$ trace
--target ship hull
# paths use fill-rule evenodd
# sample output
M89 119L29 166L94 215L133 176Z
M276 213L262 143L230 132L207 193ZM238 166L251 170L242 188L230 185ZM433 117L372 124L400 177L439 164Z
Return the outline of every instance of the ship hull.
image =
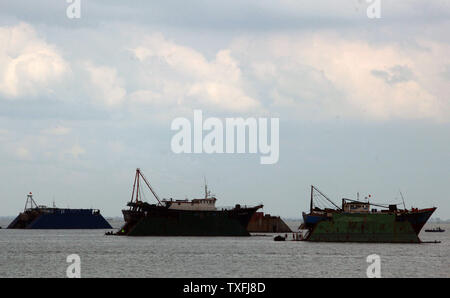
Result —
M234 209L230 210L204 211L176 210L159 206L155 206L144 212L141 211L123 210L124 218L126 222L125 226L118 232L119 235L136 236L251 236L246 228L251 218L259 207Z
M261 212L256 212L251 219L247 227L247 231L255 233L292 233L292 231L289 227L280 217L274 216L270 216L269 214L265 214Z
M330 217L325 220L318 221L309 231L305 239L306 241L319 242L361 242L384 243L421 243L418 234L436 208L431 208L414 212L410 212L402 214L388 213L380 213L376 214L368 213L335 213Z
M111 225L106 221L100 213L96 214L89 209L57 209L50 212L41 212L37 210L23 212L18 215L16 219L14 219L8 227L8 229L112 229Z

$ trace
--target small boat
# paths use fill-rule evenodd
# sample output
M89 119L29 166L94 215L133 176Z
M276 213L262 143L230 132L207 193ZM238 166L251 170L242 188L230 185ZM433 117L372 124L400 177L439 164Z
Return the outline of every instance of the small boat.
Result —
M436 227L438 228L428 229L426 229L425 232L445 232L445 230L440 227Z
M279 235L274 237L274 241L285 241L286 239L287 238Z

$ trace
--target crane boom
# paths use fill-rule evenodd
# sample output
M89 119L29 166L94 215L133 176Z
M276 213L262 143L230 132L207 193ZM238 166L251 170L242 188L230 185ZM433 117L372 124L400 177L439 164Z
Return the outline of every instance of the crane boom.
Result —
M159 205L162 205L161 201L159 197L153 189L150 184L146 178L142 173L139 168L136 169L136 174L133 186L133 189L131 201L133 201L133 197L137 203L139 200L140 180L140 178L142 178L147 186L149 188L153 195L156 199L158 201ZM136 196L133 195L136 193Z
M330 199L318 189L315 186L311 185L312 189L311 191L315 190L321 195L334 206L339 210L343 210L338 206ZM311 202L313 197L312 194L311 192L311 194Z

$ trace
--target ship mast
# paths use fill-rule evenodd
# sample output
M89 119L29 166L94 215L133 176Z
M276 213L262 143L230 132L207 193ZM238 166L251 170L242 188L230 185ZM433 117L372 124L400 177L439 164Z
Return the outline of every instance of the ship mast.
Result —
M135 177L133 185L133 189L132 193L131 202L133 202L133 199L137 204L140 200L140 178L142 178L145 183L152 193L158 202L159 205L162 205L161 201L159 197L153 189L148 181L145 177L140 170L140 168L137 168Z
M405 203L404 198L401 191L399 191L401 196L404 208L404 210L407 210L406 207Z
M31 191L27 196L27 198L24 210L25 212L28 209L33 209L33 204L36 209L38 207L36 203L33 198ZM27 208L29 204L30 208Z
M204 178L205 188L205 199L207 199L210 195L210 191L208 191L206 178Z

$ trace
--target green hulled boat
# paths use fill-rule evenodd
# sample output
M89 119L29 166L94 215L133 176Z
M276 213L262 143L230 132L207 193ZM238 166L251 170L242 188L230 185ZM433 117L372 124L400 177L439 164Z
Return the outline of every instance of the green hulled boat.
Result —
M401 243L420 243L421 241L418 236L423 227L436 209L435 207L424 209L411 208L410 210L397 208L397 204L383 205L371 203L368 199L365 201L346 199L342 199L342 206L338 206L315 187L311 185L311 192L310 213L303 213L304 222L300 228L307 230L305 237L305 241L328 242L348 242ZM333 206L332 208L319 208L314 201L318 198L322 198L322 203L329 201Z
M115 234L119 235L136 236L251 236L247 230L247 226L252 216L262 205L251 207L241 206L239 204L232 208L217 208L215 205L217 199L211 196L205 183L205 197L200 199L186 200L160 200L158 196L138 168L137 168L133 187L133 191L131 201L126 205L130 208L121 211L124 215L125 225ZM141 193L140 188L141 182L140 177L144 181L156 199L158 203L154 204L150 204L140 200Z

